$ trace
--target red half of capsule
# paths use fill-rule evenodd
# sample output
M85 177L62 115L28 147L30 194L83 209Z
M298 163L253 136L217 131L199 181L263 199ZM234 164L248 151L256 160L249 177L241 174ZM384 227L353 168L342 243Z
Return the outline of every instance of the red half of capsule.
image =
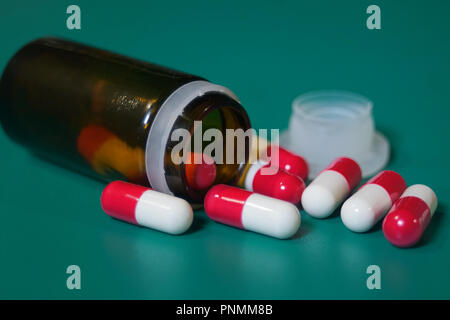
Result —
M265 195L282 200L297 204L300 202L303 191L306 187L304 181L299 176L293 175L282 170L278 170L276 174L270 175L263 175L261 170L263 167L257 171L253 179L252 185L253 191ZM264 167L270 166L268 165Z
M419 241L431 218L430 208L421 198L408 196L407 197L403 197L396 201L394 205L383 221L382 229L385 236L388 241L398 247L411 247Z
M309 170L309 166L304 158L286 149L276 145L270 145L267 149L267 157L269 161L273 154L278 153L278 167L283 170L293 175L299 176L300 178L304 180L307 178Z
M368 181L366 184L376 184L382 187L386 190L390 197L393 204L398 198L399 198L406 188L406 183L402 176L396 172L390 170L386 170L381 172Z
M101 196L101 204L104 211L111 217L131 223L138 224L135 217L135 210L137 203L144 192L152 189L141 186L121 181L114 181L107 185Z
M357 162L350 158L346 157L342 157L336 159L327 166L324 171L327 170L332 170L337 172L341 174L346 180L350 191L351 190L358 185L361 180L362 176L362 172L360 167Z
M232 188L226 185L220 184L213 187L208 191L205 197L204 202L205 211L210 219L239 228L244 229L242 222L242 209L247 199L252 193L246 190L237 188Z

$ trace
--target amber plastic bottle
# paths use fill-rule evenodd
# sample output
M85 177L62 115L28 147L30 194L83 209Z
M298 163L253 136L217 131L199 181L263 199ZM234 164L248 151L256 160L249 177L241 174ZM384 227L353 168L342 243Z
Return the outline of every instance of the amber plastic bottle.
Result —
M106 181L119 179L151 186L156 190L182 197L194 203L200 203L206 191L193 189L187 181L183 164L176 164L171 160L170 152L175 143L170 138L174 129L183 128L193 132L194 120L203 120L203 128L232 129L240 128L246 130L251 127L248 116L235 95L227 88L208 82L202 78L79 44L54 38L42 38L27 44L13 56L3 73L0 84L0 120L7 134L16 141L33 151L58 163ZM216 183L235 183L244 169L245 163L217 165Z

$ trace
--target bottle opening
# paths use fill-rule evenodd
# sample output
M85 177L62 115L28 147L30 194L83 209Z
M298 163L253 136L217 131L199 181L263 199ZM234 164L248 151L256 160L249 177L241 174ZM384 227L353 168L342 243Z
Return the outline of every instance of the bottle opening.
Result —
M241 170L248 160L250 138L234 136L231 140L227 137L227 131L243 130L242 132L250 128L250 124L246 118L242 116L242 108L237 102L222 94L210 93L196 99L190 103L174 126L174 130L186 129L189 134L189 140L183 141L187 144L184 149L180 148L183 142L176 139L169 141L166 149L168 154L165 158L165 171L174 173L166 176L167 182L174 194L180 196L187 194L190 198L201 201L210 187L215 184L234 184L241 174ZM215 179L209 183L212 173L211 162L215 168ZM178 156L183 159L181 164L174 163ZM192 174L198 173L197 177L192 180ZM173 153L179 151L178 155ZM197 158L191 156L193 153ZM192 119L190 122L185 119ZM186 157L185 150L188 156Z
M173 93L163 105L156 116L147 140L146 157L146 165L147 175L151 186L159 191L175 195L196 203L201 203L211 183L216 184L222 183L229 184L235 183L248 160L248 156L251 136L243 137L244 141L242 148L241 135L228 140L227 135L228 131L246 133L251 133L249 120L247 114L234 95L226 88L203 81L194 81L183 86ZM208 165L209 160L197 162L195 166L185 165L186 156L193 153L201 159L203 153L214 160L215 169ZM197 176L206 174L208 177Z

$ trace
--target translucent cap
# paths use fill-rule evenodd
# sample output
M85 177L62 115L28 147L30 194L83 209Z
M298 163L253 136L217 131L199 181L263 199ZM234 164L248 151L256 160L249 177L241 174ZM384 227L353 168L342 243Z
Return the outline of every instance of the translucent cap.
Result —
M294 100L292 105L293 111L291 116L288 130L282 134L280 142L282 146L306 158L310 168L309 178L312 179L332 161L336 158L345 156L356 160L361 167L363 177L371 176L380 170L386 165L389 158L389 142L382 134L376 131L372 114L373 103L361 95L343 91L317 91L301 95Z

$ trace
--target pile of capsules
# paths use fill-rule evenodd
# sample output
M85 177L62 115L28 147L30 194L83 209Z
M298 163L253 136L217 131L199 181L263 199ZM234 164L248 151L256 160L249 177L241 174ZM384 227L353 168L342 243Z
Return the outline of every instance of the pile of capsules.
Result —
M262 168L271 165L270 151L265 159L255 162L248 171L244 183L245 189L221 184L213 186L216 170L214 163L191 166L186 166L188 180L200 188L211 187L204 198L204 207L208 217L220 223L286 240L295 235L300 226L300 207L313 218L327 218L341 205L341 218L344 225L353 232L366 232L373 227L384 217L382 229L387 240L394 245L400 247L411 247L419 241L437 207L437 198L433 190L424 185L418 184L407 187L401 175L393 171L382 171L364 184L349 197L350 193L359 185L362 175L360 167L356 161L346 157L337 158L331 163L306 187L304 181L308 175L308 164L303 158L281 147L271 145L271 151L278 147L278 172L270 176L261 173ZM101 201L103 210L111 217L172 234L184 233L191 225L193 220L193 210L189 203L185 200L144 187L120 181L116 181L109 184L103 191Z

